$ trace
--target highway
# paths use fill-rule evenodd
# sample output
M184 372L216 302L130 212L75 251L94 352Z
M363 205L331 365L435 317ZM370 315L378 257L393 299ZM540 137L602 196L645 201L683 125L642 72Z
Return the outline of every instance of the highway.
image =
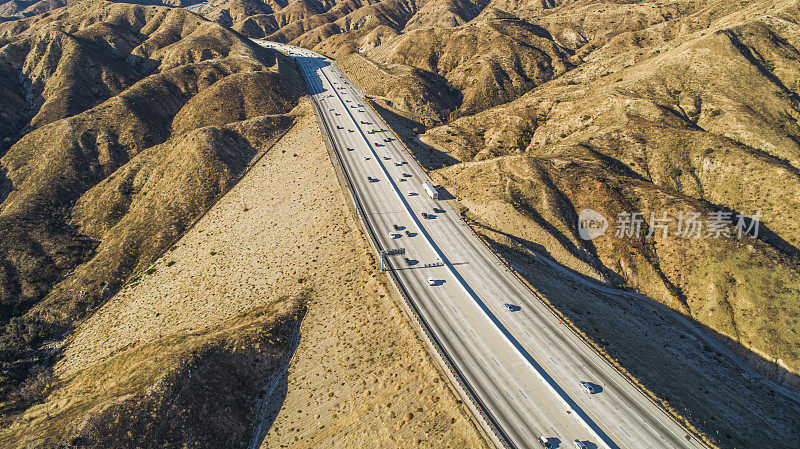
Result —
M651 448L706 448L637 389L567 327L477 238L446 201L432 199L421 186L429 177L341 71L329 59L305 49L264 41L255 41L294 57L305 75L310 92L350 180L381 249L405 248L405 255L386 256L406 292L462 378L499 431L502 442L515 448L540 448L539 437L544 436L553 448L575 448L576 439L588 448L640 449ZM590 382L598 390L590 395L579 382ZM519 310L507 310L506 303L518 306Z

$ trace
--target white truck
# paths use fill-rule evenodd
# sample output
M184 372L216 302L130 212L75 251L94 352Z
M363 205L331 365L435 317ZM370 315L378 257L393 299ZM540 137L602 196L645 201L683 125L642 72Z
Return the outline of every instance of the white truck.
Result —
M431 182L427 181L425 181L422 185L424 189L432 199L438 200L439 198L439 193L437 189Z

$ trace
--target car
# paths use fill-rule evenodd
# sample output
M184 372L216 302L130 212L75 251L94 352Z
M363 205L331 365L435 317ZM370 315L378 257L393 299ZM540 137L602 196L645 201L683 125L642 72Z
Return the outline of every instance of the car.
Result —
M337 125L337 129L344 129L343 126L339 125Z
M364 156L364 159L365 161L370 160L370 157Z
M580 384L588 394L594 394L596 391L595 386L590 383L585 381L581 381Z
M335 112L335 116L340 116L341 114L337 112Z
M417 193L412 191L408 191L407 194L409 196L417 196Z
M437 285L437 281L431 277L428 277L427 280L429 285L431 286L435 286Z
M407 173L403 173L403 177L412 177L412 175Z
M385 160L391 160L391 157L385 156L382 158Z
M397 166L402 166L402 163L398 162L395 162L394 165Z
M347 147L347 151L354 151L354 148L350 147Z
M392 239L397 239L402 237L402 234L392 232L390 235Z
M398 230L397 231L401 230L401 227L399 225L395 224L393 224L393 226L394 230Z
M355 131L352 129L348 129L348 133L349 132L351 133Z
M547 448L552 448L552 446L551 444L547 438L543 436L539 436L538 441L542 447Z
M574 440L574 445L576 449L587 449L586 445L582 442L579 440Z
M434 207L433 209L434 213L445 213L445 211L444 210L440 208Z
M508 303L505 303L504 306L506 309L512 312L516 312L516 311L520 310L520 307L516 305Z
M428 214L426 212L422 212L421 215L424 219L427 219L428 218Z
M405 234L407 237L411 237L411 232L409 230L405 230Z

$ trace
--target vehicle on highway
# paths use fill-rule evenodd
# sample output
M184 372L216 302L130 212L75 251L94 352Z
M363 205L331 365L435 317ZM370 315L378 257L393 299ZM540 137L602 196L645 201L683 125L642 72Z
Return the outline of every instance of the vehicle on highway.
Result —
M437 281L433 278L432 277L428 277L427 280L429 285L431 286L435 286L437 285Z
M582 442L578 440L574 440L574 444L576 449L587 449L586 445Z
M377 147L381 147L384 145L378 142L376 142L373 144Z
M403 177L412 177L412 175L407 173L403 173Z
M428 214L426 212L422 212L421 215L424 219L427 219L428 218Z
M360 123L363 124L370 124L370 123L364 120L361 120Z
M354 151L354 148L348 147L347 146L347 151Z
M336 112L335 115L336 116L340 116L340 113Z
M547 448L552 448L552 446L551 444L547 438L543 436L539 436L538 441L542 447Z
M348 129L348 133L349 132L351 133L355 131L352 129Z
M397 239L402 237L402 234L392 232L390 235L392 239Z
M413 261L409 258L406 257L405 260L406 264L409 265L413 265Z
M409 196L416 196L417 194L417 193L412 191L408 191L407 194Z
M399 162L395 162L394 165L397 166L402 166L403 164Z
M329 108L329 112L333 112L334 110L334 108Z
M521 308L515 304L505 303L504 306L506 309L512 312L515 312L520 310Z
M401 227L399 225L395 224L393 224L393 226L394 230L398 230L397 231L401 230Z
M370 160L370 157L364 156L364 159L365 161Z
M596 391L595 386L590 383L585 381L581 381L580 384L588 394L594 394Z
M337 125L337 129L344 129L343 126L339 125Z
M432 199L438 200L439 199L439 195L438 191L434 185L430 182L429 181L425 181L422 185L424 189Z
M407 237L411 237L412 236L410 231L409 230L405 230L405 234Z
M386 160L390 160L391 158L392 157L384 156L383 159Z

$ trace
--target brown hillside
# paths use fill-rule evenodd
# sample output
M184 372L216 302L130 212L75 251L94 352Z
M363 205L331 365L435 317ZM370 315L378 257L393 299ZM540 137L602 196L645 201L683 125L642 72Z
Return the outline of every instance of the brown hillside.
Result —
M22 69L17 83L3 84L4 96L16 104L2 130L9 146L0 160L0 234L0 300L4 330L1 342L4 358L1 402L4 414L17 410L27 399L16 394L15 387L40 368L34 368L45 354L37 348L60 335L102 303L135 272L141 270L163 251L244 172L251 160L272 144L294 121L289 114L301 95L296 77L276 72L276 56L222 27L182 10L98 2L83 2L53 14L4 24L0 33L11 42L0 50L0 67Z
M592 263L620 282L667 303L754 352L746 356L759 365L762 357L795 374L800 374L800 342L796 309L800 236L795 225L800 204L800 139L796 39L797 6L740 22L735 16L713 23L712 28L678 40L666 37L674 26L660 26L638 34L661 35L653 49L630 45L631 38L620 36L593 53L597 59L507 104L429 131L422 139L462 161L491 160L499 156L521 154L548 159L546 181L515 180L511 173L503 174L506 201L530 213L535 222L573 251L592 255ZM612 217L623 211L660 212L685 208L705 212L719 209L750 214L761 210L765 227L758 241L705 240L688 245L672 240L602 238L589 244L577 239L576 212L588 207ZM531 191L543 188L557 192L558 208ZM796 386L795 381L764 364L765 370ZM656 199L666 194L681 201ZM663 192L652 198L644 192ZM612 58L601 55L607 52L619 55ZM473 201L485 203L473 194Z

